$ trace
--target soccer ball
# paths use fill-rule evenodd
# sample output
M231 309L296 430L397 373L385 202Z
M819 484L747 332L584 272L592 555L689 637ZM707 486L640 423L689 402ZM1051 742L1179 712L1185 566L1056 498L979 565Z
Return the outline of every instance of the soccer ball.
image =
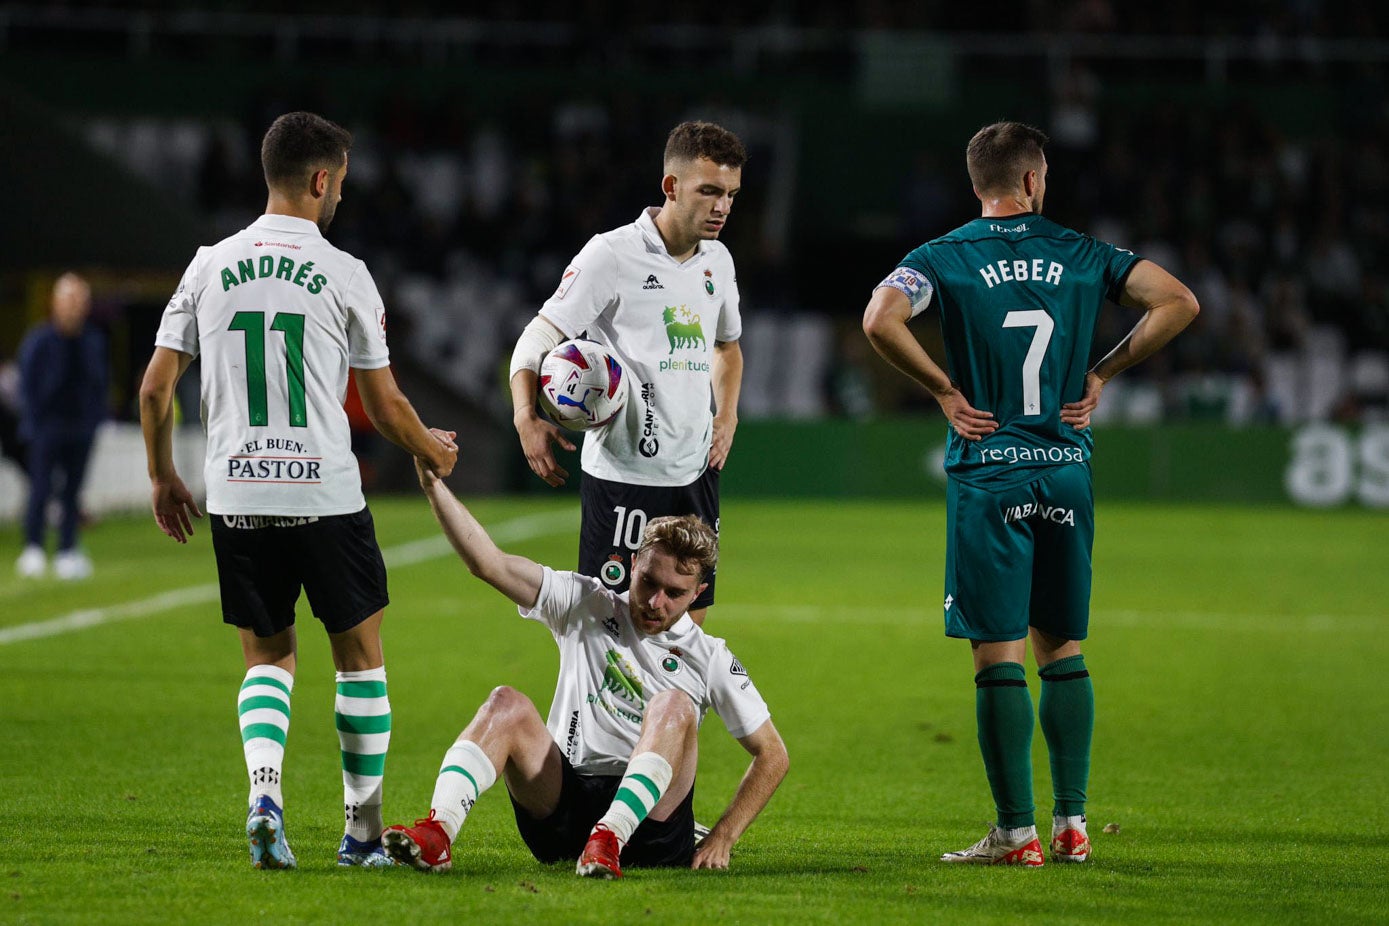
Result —
M623 409L629 389L624 369L600 342L584 339L573 339L561 343L544 358L540 367L538 397L546 412L564 427L575 430L589 430L605 425Z

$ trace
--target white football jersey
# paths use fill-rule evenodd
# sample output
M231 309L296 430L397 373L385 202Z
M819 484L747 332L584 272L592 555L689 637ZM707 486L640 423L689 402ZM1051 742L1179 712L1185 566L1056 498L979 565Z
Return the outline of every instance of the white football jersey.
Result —
M670 255L652 219L659 209L646 209L634 223L591 238L565 271L559 287L539 312L569 338L584 333L608 347L629 375L630 394L622 413L607 426L585 434L581 460L584 471L603 479L642 485L680 486L691 483L705 471L712 434L711 369L715 342L737 341L742 333L734 263L726 247L717 241L701 241L694 255L681 264Z
M205 467L208 511L215 514L330 515L358 512L365 505L344 407L349 368L374 369L388 365L383 302L364 263L326 242L314 222L284 215L265 215L247 228L210 247L199 248L163 316L155 345L201 357L201 416L208 437Z
M701 722L711 706L735 739L751 734L770 718L770 711L745 670L721 638L708 636L686 613L666 632L647 636L632 626L626 593L618 594L604 587L598 579L545 567L541 590L533 609L517 608L523 617L546 624L560 648L559 677L546 726L575 769L586 774L622 774L636 745L646 704L658 692L672 688L686 692L697 706Z

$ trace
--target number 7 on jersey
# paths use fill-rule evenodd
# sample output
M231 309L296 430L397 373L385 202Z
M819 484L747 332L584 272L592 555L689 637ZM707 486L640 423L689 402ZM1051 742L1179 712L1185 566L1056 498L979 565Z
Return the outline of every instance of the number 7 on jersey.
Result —
M1044 310L1017 310L1006 313L1002 324L1003 328L1034 327L1035 332L1022 366L1023 390L1023 404L1026 415L1035 415L1043 413L1040 407L1040 369L1055 326L1051 317Z

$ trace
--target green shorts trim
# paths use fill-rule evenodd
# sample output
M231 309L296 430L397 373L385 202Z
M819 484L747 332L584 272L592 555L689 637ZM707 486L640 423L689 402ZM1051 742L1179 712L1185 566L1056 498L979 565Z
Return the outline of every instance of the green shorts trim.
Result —
M982 641L1006 641L1026 638L1030 627L1073 641L1087 637L1091 586L1094 527L1093 492L1089 462L1057 467L1033 482L1005 489L986 490L951 479L947 487L947 543L944 616L947 636Z

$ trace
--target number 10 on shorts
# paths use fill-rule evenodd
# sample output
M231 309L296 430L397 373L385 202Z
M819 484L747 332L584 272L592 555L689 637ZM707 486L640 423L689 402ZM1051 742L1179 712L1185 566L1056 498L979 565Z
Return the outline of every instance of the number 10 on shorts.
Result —
M642 509L629 509L624 506L615 506L613 510L615 515L615 527L612 542L612 547L624 547L635 552L639 548L647 521L647 515Z

